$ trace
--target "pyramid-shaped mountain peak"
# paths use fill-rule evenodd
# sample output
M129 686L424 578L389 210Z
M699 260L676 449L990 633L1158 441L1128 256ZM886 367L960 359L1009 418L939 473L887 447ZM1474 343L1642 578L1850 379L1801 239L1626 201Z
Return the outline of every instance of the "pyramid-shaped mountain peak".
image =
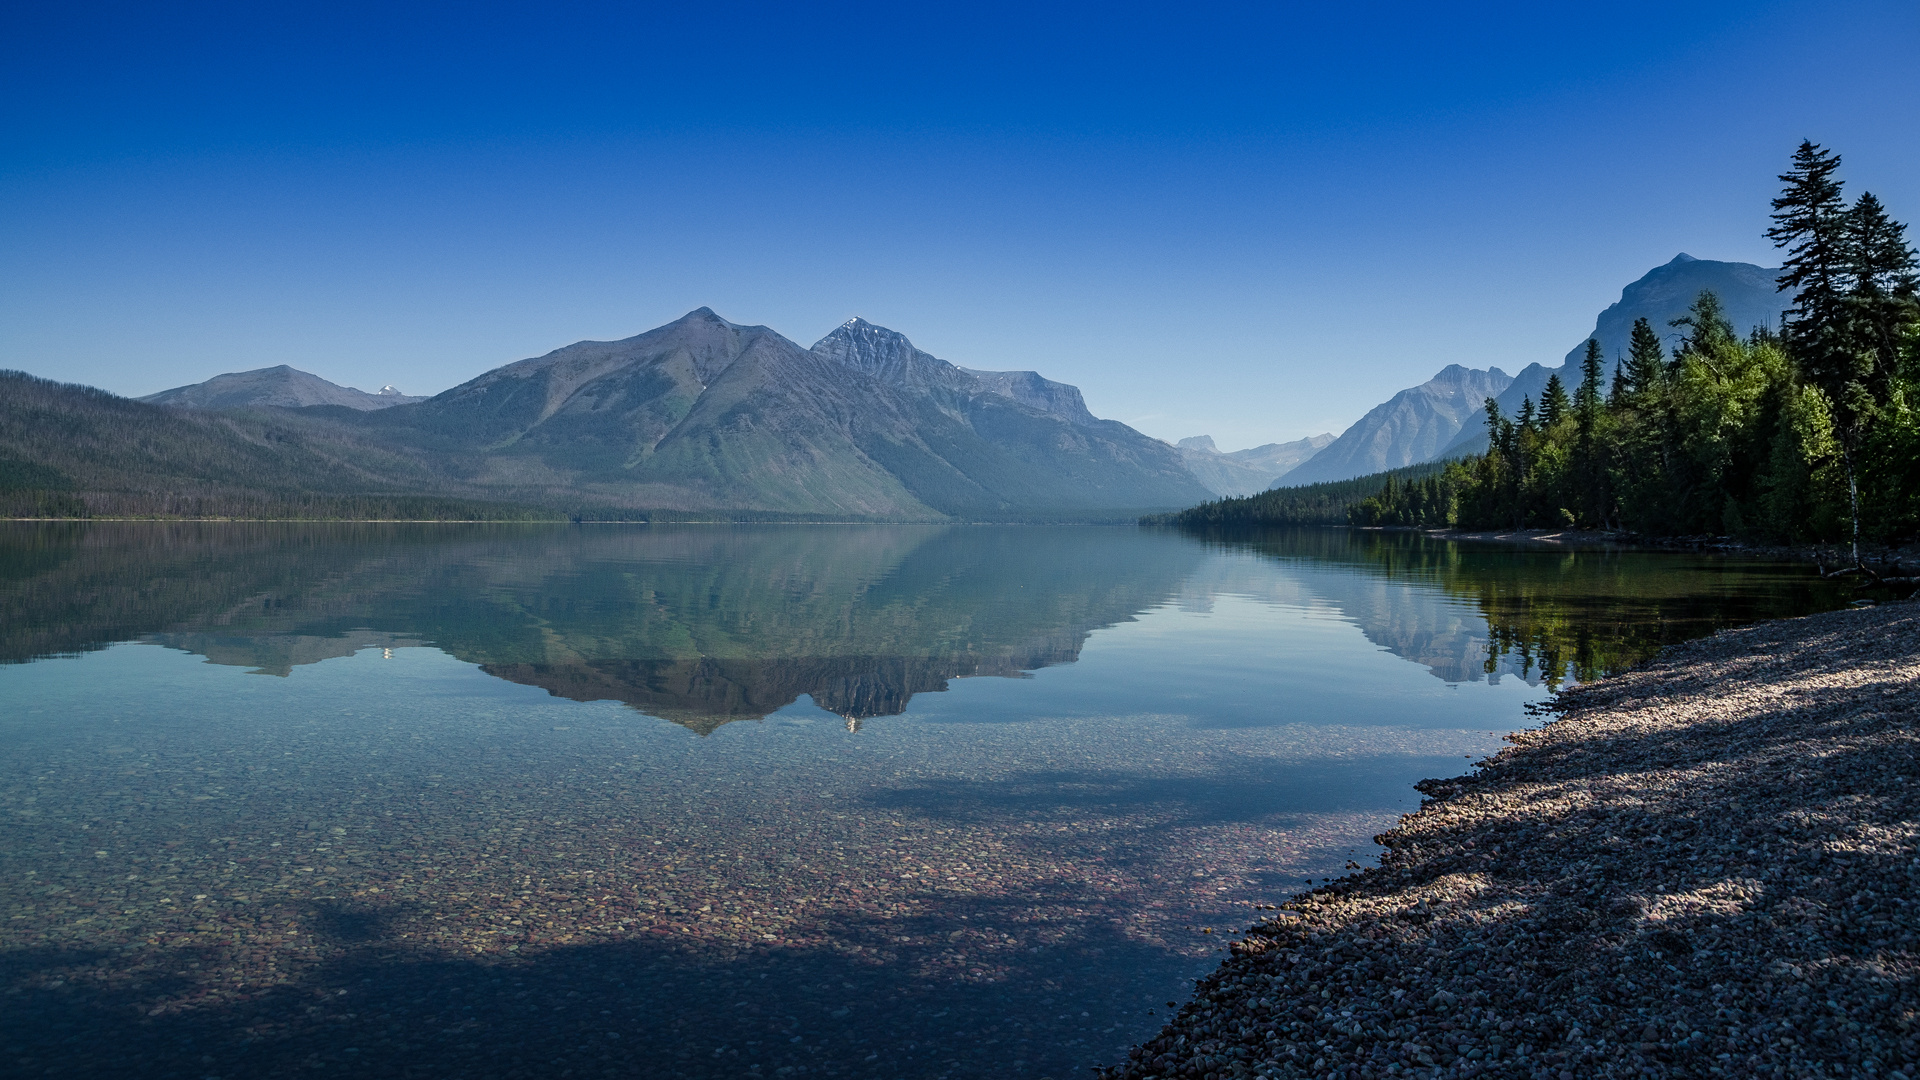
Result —
M811 348L814 353L854 368L894 385L922 384L930 380L943 381L953 369L951 365L920 350L903 334L856 317L833 330Z

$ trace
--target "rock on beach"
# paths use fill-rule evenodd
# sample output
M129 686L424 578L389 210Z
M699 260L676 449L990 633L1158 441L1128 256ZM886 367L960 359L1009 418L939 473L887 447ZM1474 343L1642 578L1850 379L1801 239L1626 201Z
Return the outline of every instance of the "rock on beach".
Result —
M1645 668L1560 693L1546 708L1558 716L1460 778L1423 782L1428 801L1378 840L1387 850L1380 866L1292 899L1251 930L1158 1036L1098 1074L1106 1080L1249 1077L1323 1078L1856 1077L1920 1080L1920 858L1915 858L1920 796L1920 604L1900 603L1767 623L1672 647Z

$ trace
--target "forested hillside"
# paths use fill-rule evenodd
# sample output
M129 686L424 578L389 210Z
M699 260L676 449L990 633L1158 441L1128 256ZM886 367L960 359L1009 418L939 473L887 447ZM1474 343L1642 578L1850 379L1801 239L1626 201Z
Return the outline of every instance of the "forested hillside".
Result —
M1778 334L1762 327L1739 336L1712 291L1699 293L1688 315L1673 322L1685 335L1671 356L1662 346L1660 329L1641 319L1633 327L1626 361L1608 380L1601 346L1590 341L1575 387L1554 378L1511 417L1487 401L1489 450L1416 477L1401 471L1371 480L1374 491L1345 510L1348 524L1482 528L1583 527L1625 530L1652 536L1719 535L1783 542L1895 541L1920 535L1920 309L1915 256L1904 230L1870 193L1843 202L1836 154L1808 142L1796 152L1767 235L1788 253L1779 281L1798 298ZM1267 524L1294 515L1322 515L1335 499L1310 488L1266 493L1274 499L1209 504L1177 516L1182 522Z
M263 415L176 410L134 401L91 388L57 383L16 372L0 372L0 517L206 517L511 520L560 516L555 513L460 497L459 486L420 459L356 437L337 426L282 412Z
M1248 496L1216 500L1177 512L1142 517L1142 524L1194 526L1252 526L1347 525L1353 508L1382 490L1382 485L1404 484L1440 474L1445 467L1445 463L1423 463L1345 480L1271 489Z

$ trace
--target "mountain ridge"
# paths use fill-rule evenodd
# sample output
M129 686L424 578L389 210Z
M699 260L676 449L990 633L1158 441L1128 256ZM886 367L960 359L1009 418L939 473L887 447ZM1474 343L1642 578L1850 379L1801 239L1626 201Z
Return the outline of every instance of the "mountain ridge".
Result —
M368 411L427 400L423 397L403 394L389 384L374 394L340 385L284 364L270 367L218 375L202 382L175 387L135 399L150 404L211 410L257 407L299 408L330 405Z
M1180 440L1176 447L1190 471L1218 497L1235 497L1249 495L1265 489L1288 471L1307 460L1333 442L1336 438L1331 432L1285 443L1272 443L1232 452L1220 452L1210 436L1203 435Z
M1207 494L1170 448L1119 423L1090 416L1077 389L1027 372L987 372L961 368L917 349L903 334L855 319L806 350L765 326L733 324L705 306L661 327L615 342L582 342L494 369L422 403L369 416L363 421L405 437L474 455L470 479L485 488L575 487L617 505L861 515L916 520L1178 504Z
M1401 391L1372 409L1324 449L1275 480L1271 487L1293 487L1351 479L1428 460L1455 438L1463 422L1490 397L1506 389L1513 379L1498 367L1482 371L1450 363L1425 383Z

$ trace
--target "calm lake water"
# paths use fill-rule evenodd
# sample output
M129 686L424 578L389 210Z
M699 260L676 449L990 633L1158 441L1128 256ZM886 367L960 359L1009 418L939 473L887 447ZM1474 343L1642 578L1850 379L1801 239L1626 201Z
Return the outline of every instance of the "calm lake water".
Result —
M1148 1035L1262 906L1373 860L1371 838L1418 804L1415 780L1459 773L1527 721L1523 704L1714 628L1843 604L1809 569L1677 554L1541 550L1329 530L1211 539L1136 528L0 524L0 977L6 985L0 1061L20 1075L282 1076L1072 1077Z

